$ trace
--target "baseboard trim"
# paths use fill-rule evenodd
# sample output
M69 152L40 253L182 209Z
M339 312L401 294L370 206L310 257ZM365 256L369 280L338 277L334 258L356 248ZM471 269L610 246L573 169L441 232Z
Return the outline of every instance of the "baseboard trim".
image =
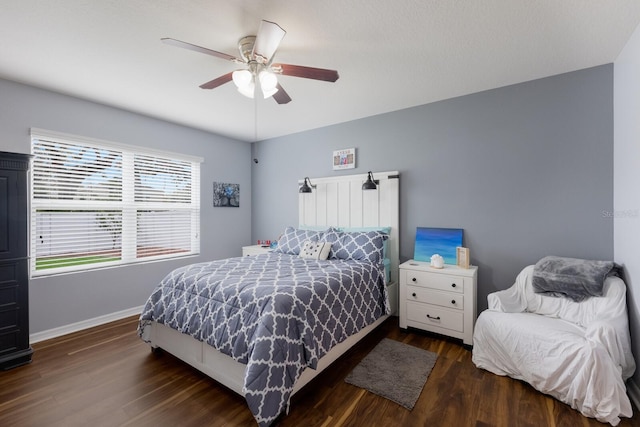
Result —
M36 333L30 334L30 342L31 344L50 339L59 337L64 335L104 324L131 316L138 315L142 312L143 306L139 306L113 313L89 319L79 322L59 327Z
M640 389L636 383L631 379L629 379L626 384L629 397L636 409L637 410L635 411L640 410Z

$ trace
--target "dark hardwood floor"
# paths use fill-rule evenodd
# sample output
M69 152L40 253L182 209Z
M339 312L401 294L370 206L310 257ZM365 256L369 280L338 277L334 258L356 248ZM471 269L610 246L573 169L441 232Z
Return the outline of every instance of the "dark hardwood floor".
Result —
M471 352L459 343L416 332L405 332L399 329L397 318L391 318L292 398L290 414L278 420L278 427L301 426L533 426L604 426L595 420L584 417L568 406L538 392L523 382L497 376L476 368L471 361ZM137 318L128 318L123 320L36 344L32 364L0 373L0 426L234 426L255 425L243 398L215 382L167 353L155 354L136 335ZM414 409L409 411L392 402L344 382L344 377L384 336L438 353L439 357ZM623 419L619 426L640 426L640 417L636 411L632 419Z

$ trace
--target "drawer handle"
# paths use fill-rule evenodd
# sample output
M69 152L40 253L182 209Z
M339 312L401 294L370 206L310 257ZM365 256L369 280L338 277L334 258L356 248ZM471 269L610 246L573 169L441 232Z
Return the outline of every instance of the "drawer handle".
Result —
M457 284L453 283L450 285L454 288L457 286L455 285Z
M415 292L413 294L412 292L412 297L416 298L417 296Z
M427 318L434 320L440 320L440 316L434 317L428 314L427 315L426 314Z
M455 305L456 303L456 301L455 300L451 300L451 303Z
M412 279L413 282L416 282L417 280L414 276Z

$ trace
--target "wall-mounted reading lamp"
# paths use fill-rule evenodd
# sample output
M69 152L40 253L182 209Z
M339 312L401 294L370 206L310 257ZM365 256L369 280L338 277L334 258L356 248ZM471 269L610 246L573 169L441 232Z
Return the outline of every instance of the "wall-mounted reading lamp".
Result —
M369 170L367 179L362 185L362 190L373 190L377 189L376 181L373 178L372 172L370 171Z
M312 185L309 178L307 177L305 177L302 185L299 189L299 193L311 193L312 191Z

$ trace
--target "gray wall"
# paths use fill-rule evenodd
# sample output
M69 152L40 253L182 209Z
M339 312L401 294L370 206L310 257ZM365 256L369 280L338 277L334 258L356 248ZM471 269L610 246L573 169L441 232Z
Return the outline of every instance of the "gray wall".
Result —
M469 246L472 263L479 266L478 310L486 308L486 294L510 286L521 269L547 254L608 260L613 258L613 222L602 213L613 208L613 65L602 66L479 93L257 143L253 152L260 162L253 165L253 240L278 237L286 225L297 225L297 180L305 176L318 177L332 175L331 154L335 149L357 147L356 169L339 172L345 174L373 171L399 170L401 175L401 258L412 258L416 226L464 228L464 245Z
M258 239L275 239L287 225L297 224L297 180L301 178L389 170L401 171L401 258L412 258L415 228L421 226L465 228L465 245L471 248L471 261L480 267L478 309L485 309L487 293L510 286L518 271L547 254L604 259L613 258L613 221L602 214L613 210L613 65L607 65L493 90L261 142L253 147L230 139L16 83L0 80L0 150L29 153L29 127L33 127L202 156L206 159L202 167L202 256L187 260L163 262L32 280L31 287L31 333L38 332L142 305L154 285L173 267L194 261L240 255L240 247ZM239 182L241 189L241 208L211 208L211 185L212 181ZM334 149L357 147L357 169L338 172L331 170L331 154ZM258 157L258 165L249 161Z
M91 319L143 305L155 285L173 268L193 262L241 255L241 246L250 244L251 208L251 145L223 137L79 99L0 79L0 151L30 153L29 128L34 127L94 138L199 156L204 158L201 168L201 256L186 259L151 263L80 273L33 279L30 284L30 333L35 333ZM212 185L213 181L240 183L240 208L212 208Z

